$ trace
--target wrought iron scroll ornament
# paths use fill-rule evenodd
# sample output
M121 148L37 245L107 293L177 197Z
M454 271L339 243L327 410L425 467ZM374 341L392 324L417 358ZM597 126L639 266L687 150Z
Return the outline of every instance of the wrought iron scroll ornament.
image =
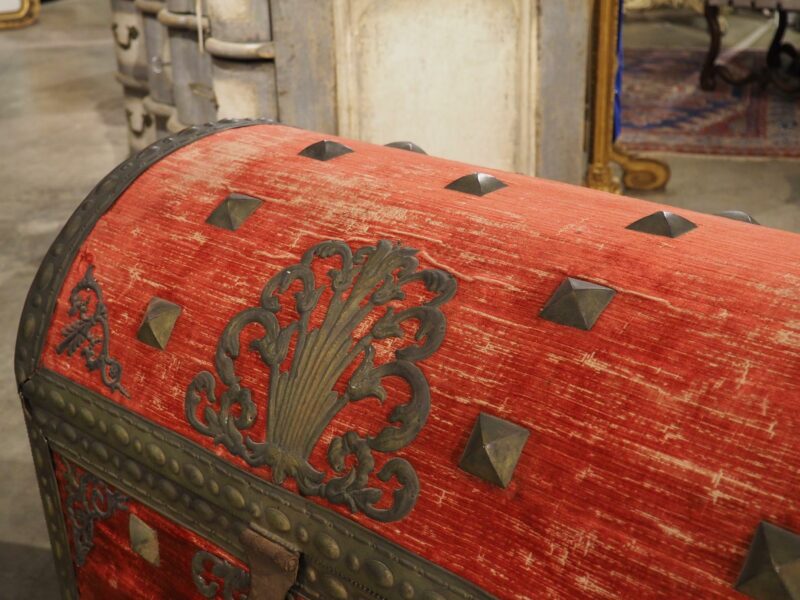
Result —
M71 489L66 502L66 509L71 524L74 547L74 558L77 566L83 566L89 552L93 546L94 531L96 522L110 517L118 510L127 510L126 496L112 489L89 472L76 473L67 461L66 477Z
M118 361L109 356L109 330L107 309L103 301L102 290L93 275L94 266L90 264L83 277L72 290L69 299L70 307L67 313L71 316L77 316L77 320L64 327L61 332L65 339L57 346L56 351L60 354L65 351L71 356L82 346L81 353L85 359L87 368L90 372L99 369L103 382L112 392L118 391L126 397L130 397L121 383L122 367Z
M325 241L310 248L298 263L276 274L262 290L260 306L243 310L230 320L219 341L215 359L217 373L226 389L217 397L215 376L206 370L196 375L186 391L185 414L195 429L219 443L252 466L270 466L274 483L282 483L287 476L294 478L302 495L323 497L380 521L395 521L407 515L416 502L420 485L413 465L398 456L387 460L376 476L385 483L394 477L401 486L393 491L391 506L379 508L384 491L368 486L375 464L373 452L394 452L408 445L425 425L430 409L430 389L424 374L415 363L433 354L444 340L446 321L439 307L452 298L456 290L455 277L440 269L417 270L416 250L384 241L352 251L344 241ZM388 424L373 436L351 431L333 438L328 447L328 462L337 475L329 479L307 461L330 421L349 403L372 397L384 403L388 393L381 383L386 376L404 379L410 390L410 398L391 412ZM235 367L240 353L240 336L245 328L256 323L265 333L249 345L269 369L266 441L258 441L247 434L259 412L248 388L241 386ZM315 260L337 258L341 267L328 271L330 300L320 326L311 329L310 318L328 286L318 287L313 267ZM415 343L394 350L394 360L375 366L375 340L391 338L403 339L405 323L416 323ZM294 294L294 305L298 318L282 328L277 316L281 308L280 295L298 281L302 290ZM431 296L427 302L401 309L388 303L406 299L405 285L420 281ZM338 380L360 359L341 394L333 390ZM294 350L288 370L283 368L294 339ZM376 308L386 306L381 316L372 314ZM355 460L348 471L349 455ZM365 321L373 325L364 333Z
M225 600L246 600L248 591L250 587L250 576L248 572L229 563L211 553L203 551L197 551L194 556L192 562L192 578L197 589L204 598L216 598L220 596ZM209 572L216 578L222 581L222 589L220 593L219 583L208 576ZM210 569L206 566L210 564Z

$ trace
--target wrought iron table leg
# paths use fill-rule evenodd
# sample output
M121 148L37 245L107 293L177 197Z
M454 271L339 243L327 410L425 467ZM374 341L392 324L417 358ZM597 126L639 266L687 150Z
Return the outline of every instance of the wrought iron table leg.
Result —
M719 55L721 43L721 31L719 23L719 7L706 5L705 10L705 16L711 38L709 50L701 74L700 83L703 90L711 91L716 87L716 61Z
M778 25L767 55L767 80L782 92L792 95L800 93L800 63L797 50L790 44L782 41L788 24L788 16L786 10L778 9L779 20ZM781 60L782 54L786 54L791 61L788 67L784 69Z
M782 9L778 9L779 20L777 28L767 54L767 66L770 68L780 68L781 64L780 56L782 51L783 39L787 26L787 12Z
M719 23L719 7L706 5L705 14L711 38L709 50L701 74L701 89L711 91L715 89L718 77L732 86L740 86L759 81L765 86L769 79L769 74L766 69L755 70L743 77L737 79L725 64L717 64L721 46L721 29ZM778 44L778 52L780 52L780 44Z
M740 86L759 81L763 89L770 83L785 93L794 94L800 92L800 82L792 81L792 77L782 77L781 72L781 53L791 56L793 63L789 71L790 75L797 64L797 50L790 44L784 43L783 39L788 23L787 11L778 8L779 22L767 55L765 68L755 70L743 77L738 78L723 64L717 64L721 46L721 31L719 23L719 7L706 5L705 14L711 39L709 50L701 74L700 83L703 90L710 91L715 89L718 78L734 86Z

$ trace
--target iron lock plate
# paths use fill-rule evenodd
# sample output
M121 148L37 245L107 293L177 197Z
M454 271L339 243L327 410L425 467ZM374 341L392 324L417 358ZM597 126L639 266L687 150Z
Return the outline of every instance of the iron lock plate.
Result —
M244 547L250 570L250 592L248 596L249 600L284 600L291 587L296 583L299 565L299 553L273 541L257 531L252 526L243 530L240 536L240 541Z

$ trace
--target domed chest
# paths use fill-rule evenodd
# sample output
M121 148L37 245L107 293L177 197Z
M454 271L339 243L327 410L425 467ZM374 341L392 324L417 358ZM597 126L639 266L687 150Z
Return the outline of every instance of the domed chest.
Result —
M795 490L800 482L789 461L800 449L796 405L800 395L800 243L796 235L564 185L432 158L409 142L382 147L264 123L221 122L161 140L105 177L66 224L35 277L22 317L15 362L64 597L353 598L703 597L734 598L733 586L758 598L765 577L793 586L790 573L765 566L776 542L792 557L800 524Z

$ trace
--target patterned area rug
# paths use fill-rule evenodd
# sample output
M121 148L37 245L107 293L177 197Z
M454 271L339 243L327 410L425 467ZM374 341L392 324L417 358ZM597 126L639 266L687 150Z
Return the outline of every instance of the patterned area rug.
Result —
M790 98L771 88L763 90L753 85L735 88L718 80L716 91L706 92L699 88L699 75L706 53L701 50L666 50L632 49L625 51L622 100L622 133L618 142L624 147L634 151L653 151L772 157L800 157L800 98ZM764 65L764 52L746 51L737 55L729 65L738 76L753 65Z

